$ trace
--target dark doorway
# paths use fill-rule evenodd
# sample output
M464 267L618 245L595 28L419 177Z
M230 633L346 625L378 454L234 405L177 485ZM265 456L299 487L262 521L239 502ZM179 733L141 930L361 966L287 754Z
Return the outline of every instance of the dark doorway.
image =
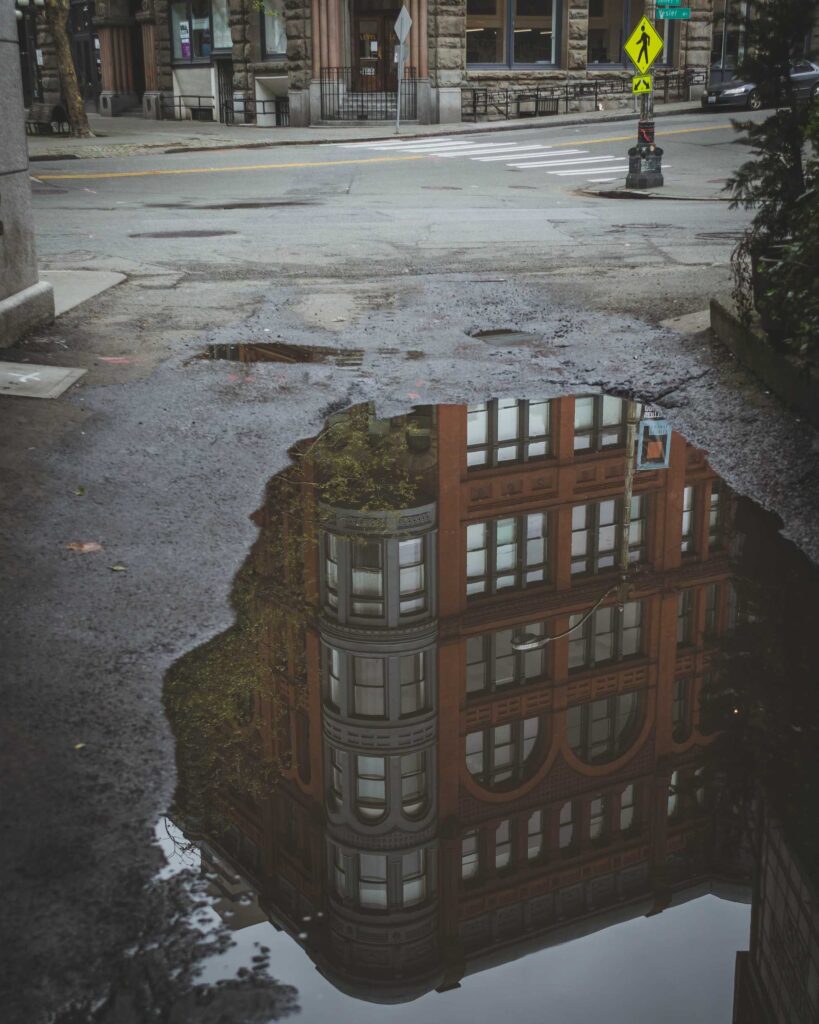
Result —
M101 66L99 40L92 23L94 15L94 3L90 0L72 0L69 17L69 26L74 63L80 91L86 110L97 111L99 97L101 90Z
M379 9L369 9L375 5L360 0L355 6L353 33L353 91L360 92L386 91L393 92L397 90L397 67L396 54L398 43L393 27L398 15L398 9L385 10L380 6L383 0L377 0Z
M42 95L39 66L37 62L36 31L35 13L33 8L22 9L22 17L17 21L18 37L20 52L24 106L28 108L32 102L42 100Z
M216 58L215 63L217 73L219 116L219 122L229 124L234 122L233 95L233 63L231 58L224 59Z

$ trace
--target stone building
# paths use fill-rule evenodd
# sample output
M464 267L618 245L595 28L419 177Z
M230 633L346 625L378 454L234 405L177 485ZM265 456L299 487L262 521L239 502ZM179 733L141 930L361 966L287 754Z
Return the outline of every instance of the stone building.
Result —
M142 110L146 117L181 117L263 125L307 125L323 121L389 120L396 115L398 41L392 29L400 11L398 0L71 0L76 66L88 107L104 115ZM460 122L462 115L492 116L492 98L474 90L533 90L537 88L560 100L560 109L631 105L623 43L643 13L655 10L642 0L405 0L412 22L406 50L402 113L408 119L424 123ZM666 47L656 67L660 72L699 71L700 78L674 82L675 96L689 96L711 61L713 0L692 0L690 21L655 21ZM38 61L47 99L58 100L53 51L40 24ZM583 92L566 90L573 83L590 83Z

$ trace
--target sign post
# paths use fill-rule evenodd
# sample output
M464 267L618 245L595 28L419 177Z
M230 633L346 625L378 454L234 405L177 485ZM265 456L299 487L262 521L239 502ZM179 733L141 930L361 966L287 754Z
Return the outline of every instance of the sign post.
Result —
M648 71L663 51L663 41L649 20L643 16L625 43L624 50L638 72L632 79L633 93L641 96L641 111L639 120L637 145L629 150L629 170L626 180L626 187L642 189L655 188L663 185L663 177L661 169L662 150L655 146L653 111L653 83Z
M406 6L402 7L393 29L398 39L397 82L396 123L396 134L399 134L400 128L401 103L402 95L402 81L404 74L404 65L406 54L406 40L412 26L412 20Z

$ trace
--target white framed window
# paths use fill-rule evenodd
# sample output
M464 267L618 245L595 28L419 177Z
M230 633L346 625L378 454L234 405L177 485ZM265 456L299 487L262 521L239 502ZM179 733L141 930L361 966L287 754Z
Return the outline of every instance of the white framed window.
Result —
M530 513L478 523L469 524L467 528L467 596L476 596L523 588L546 581L548 572L547 513Z

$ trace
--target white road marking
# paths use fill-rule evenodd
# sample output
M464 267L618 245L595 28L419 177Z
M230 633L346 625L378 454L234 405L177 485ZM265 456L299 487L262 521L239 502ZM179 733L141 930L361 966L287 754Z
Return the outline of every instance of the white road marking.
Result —
M539 168L544 168L585 164L604 163L619 159L615 156L610 155L606 156L583 156L567 159L540 161L529 163L517 162L508 164L513 167L520 169ZM596 167L589 167L590 172L596 171Z
M539 154L532 154L533 157L542 155L545 156L556 157L583 153L588 151L577 148L552 150L547 147L531 147L524 147L524 149L541 149L547 151ZM475 161L480 162L491 162L509 160L509 154L502 155L482 156L474 157Z
M552 171L548 171L547 174L558 176L571 176L584 175L588 176L589 173L602 172L628 171L628 165L615 165L615 166L592 168Z

